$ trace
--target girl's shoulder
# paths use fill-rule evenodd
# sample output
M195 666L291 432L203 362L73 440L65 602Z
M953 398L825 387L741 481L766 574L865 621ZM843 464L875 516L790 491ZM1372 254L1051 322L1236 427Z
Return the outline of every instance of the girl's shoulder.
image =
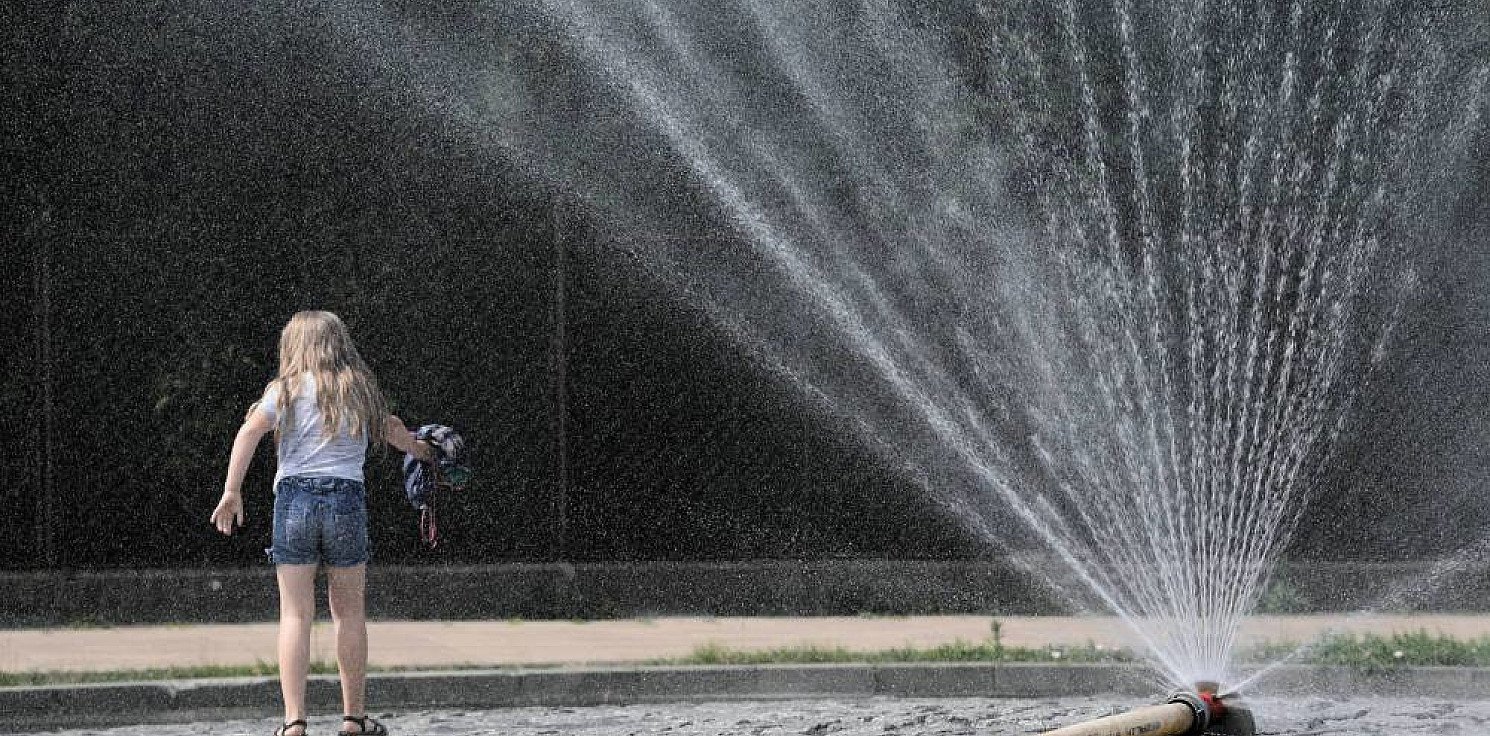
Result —
M280 394L283 389L283 377L276 376L265 385L260 397L250 406L250 413L256 409L266 414L272 419L277 415L277 406Z
M277 376L269 381L266 385L262 395L264 401L277 400L282 391L289 389L299 396L307 394L314 394L316 387L316 380L313 373L306 372L296 376Z
M294 392L292 399L315 398L316 382L313 374L306 373L298 376L276 376L267 383L259 399L250 407L250 411L257 408L261 410L272 418L276 418L281 393L288 389Z

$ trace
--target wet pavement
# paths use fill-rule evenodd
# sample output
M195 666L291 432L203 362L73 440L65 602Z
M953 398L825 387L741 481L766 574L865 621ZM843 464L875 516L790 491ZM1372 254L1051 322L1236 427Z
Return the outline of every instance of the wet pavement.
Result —
M888 698L690 703L619 706L420 711L380 715L394 736L496 736L620 736L663 734L674 736L800 734L804 736L890 734L994 736L1032 734L1151 702L1131 699L1086 697L1059 699L898 699ZM1440 698L1305 698L1296 700L1260 699L1253 703L1260 735L1347 736L1490 735L1490 700L1456 701ZM267 719L61 731L64 736L180 736L208 734L215 736L270 736L279 719ZM330 736L339 725L336 715L311 717L311 736Z

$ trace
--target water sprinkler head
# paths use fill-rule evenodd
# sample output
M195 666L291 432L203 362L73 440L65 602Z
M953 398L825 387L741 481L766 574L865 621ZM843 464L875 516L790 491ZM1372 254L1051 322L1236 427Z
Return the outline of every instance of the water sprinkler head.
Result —
M1223 716L1226 710L1226 706L1222 695L1218 692L1220 688L1218 683L1209 681L1201 681L1194 684L1195 693L1207 707L1210 719L1214 720Z

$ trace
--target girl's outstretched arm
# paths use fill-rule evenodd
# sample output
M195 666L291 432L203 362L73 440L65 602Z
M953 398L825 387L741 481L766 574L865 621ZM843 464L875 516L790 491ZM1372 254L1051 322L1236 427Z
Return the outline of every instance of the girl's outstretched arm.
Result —
M385 432L386 442L402 452L412 454L420 460L426 462L431 461L432 455L429 445L416 439L414 433L410 431L398 417L390 415L386 418Z
M241 486L258 443L263 436L272 429L272 422L266 414L256 408L251 409L237 433L232 448L222 497L212 514L211 521L220 532L230 535L235 527L241 527L245 517L241 494Z

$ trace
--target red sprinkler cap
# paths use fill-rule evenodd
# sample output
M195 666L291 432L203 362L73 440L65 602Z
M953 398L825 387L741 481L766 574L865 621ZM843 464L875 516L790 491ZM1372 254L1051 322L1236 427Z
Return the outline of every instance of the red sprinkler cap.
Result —
M1219 719L1226 713L1226 708L1220 696L1213 691L1205 690L1201 690L1198 694L1206 706L1213 720Z

